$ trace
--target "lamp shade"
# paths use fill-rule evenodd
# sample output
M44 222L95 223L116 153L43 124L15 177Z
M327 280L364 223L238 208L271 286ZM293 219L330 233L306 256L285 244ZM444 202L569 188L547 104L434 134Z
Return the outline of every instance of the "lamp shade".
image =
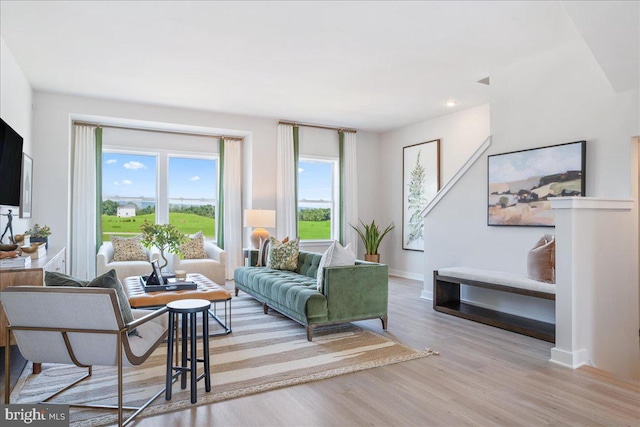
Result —
M250 227L271 228L275 227L275 210L252 210L248 209L244 211L244 227Z

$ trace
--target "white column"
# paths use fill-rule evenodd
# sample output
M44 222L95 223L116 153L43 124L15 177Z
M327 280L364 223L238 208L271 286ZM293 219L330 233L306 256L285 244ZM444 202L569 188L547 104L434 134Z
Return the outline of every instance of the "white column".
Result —
M552 199L556 223L556 345L551 351L551 362L574 368L587 364L621 376L637 379L640 374L638 331L638 252L636 238L631 232L634 218L632 212L634 201L571 197Z

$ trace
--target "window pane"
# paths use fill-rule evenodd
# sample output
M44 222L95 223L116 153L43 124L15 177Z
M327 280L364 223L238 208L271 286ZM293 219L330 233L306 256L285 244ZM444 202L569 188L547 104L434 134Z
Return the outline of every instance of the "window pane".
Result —
M301 240L328 240L332 238L332 222L334 201L333 162L304 160L299 160L298 181L298 233Z
M168 178L169 184L169 222L186 234L192 234L202 230L206 238L215 238L215 213L217 205L217 160L213 159L170 157Z
M103 212L102 218L103 240L108 242L112 235L123 236L131 236L140 234L140 226L146 219L155 223L156 195L156 156L111 152L103 152L102 190Z

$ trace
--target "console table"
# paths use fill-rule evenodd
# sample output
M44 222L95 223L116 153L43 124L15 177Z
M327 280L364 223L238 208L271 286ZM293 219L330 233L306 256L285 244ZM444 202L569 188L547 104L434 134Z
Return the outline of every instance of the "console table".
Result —
M41 257L36 260L32 260L31 264L25 268L0 269L0 293L8 286L44 286L44 272L47 271L66 273L66 252L65 248L60 249L50 248L45 256ZM7 321L4 309L0 307L0 347L6 346L6 339L5 335L6 331ZM39 370L34 363L34 373ZM11 344L16 344L13 338Z

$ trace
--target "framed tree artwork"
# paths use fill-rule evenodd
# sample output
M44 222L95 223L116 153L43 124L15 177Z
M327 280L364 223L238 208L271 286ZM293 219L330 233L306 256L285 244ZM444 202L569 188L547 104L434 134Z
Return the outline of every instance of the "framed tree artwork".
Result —
M438 139L409 146L403 147L403 216L402 249L407 250L424 251L424 219L421 212L436 195L440 188L440 140Z

